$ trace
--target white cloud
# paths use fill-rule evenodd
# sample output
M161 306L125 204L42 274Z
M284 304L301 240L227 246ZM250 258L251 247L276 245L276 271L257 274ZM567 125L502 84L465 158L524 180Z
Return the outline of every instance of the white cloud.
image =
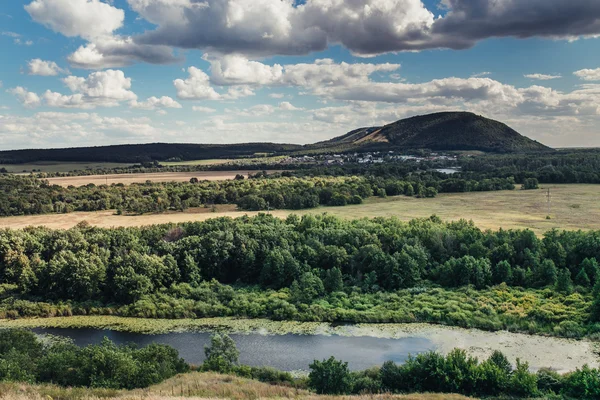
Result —
M270 93L269 96L270 98L277 99L281 99L285 97L286 96L282 93Z
M216 109L208 107L198 106L193 106L192 109L194 111L204 113L213 113L217 111Z
M585 69L579 70L573 73L582 80L591 81L600 81L600 68L596 68L598 69Z
M285 111L301 111L304 109L296 107L289 102L281 102L279 105L279 109Z
M193 66L187 69L189 76L186 80L178 79L174 80L174 85L177 91L177 97L181 99L190 99L217 100L221 99L221 95L214 90L210 84L210 77L203 71Z
M559 79L563 77L560 75L551 75L535 73L536 74L527 74L523 76L530 79L539 80L550 80Z
M278 64L271 66L255 61L251 61L242 56L236 55L229 55L213 59L207 57L211 64L211 80L214 84L221 85L246 85L250 84L269 85L278 82L281 78L283 74L283 67Z
M28 92L24 87L19 86L12 89L7 90L7 92L13 94L19 101L25 107L29 108L33 108L37 107L41 104L41 100L37 94L32 92Z
M39 59L33 59L28 62L28 74L31 75L50 76L54 76L65 73L68 73L68 70L61 69L54 61L46 61Z
M166 96L163 96L159 98L153 96L142 102L138 102L137 100L133 100L130 104L132 108L148 110L154 110L158 108L182 108L181 104L176 101L170 97Z
M475 78L488 76L492 74L492 73L488 71L483 71L485 72L476 73L472 75L470 76L474 78Z
M125 15L124 11L99 0L35 0L25 6L25 9L35 21L44 25L55 31L69 37L79 36L84 38L89 39L110 35L116 30L122 27Z

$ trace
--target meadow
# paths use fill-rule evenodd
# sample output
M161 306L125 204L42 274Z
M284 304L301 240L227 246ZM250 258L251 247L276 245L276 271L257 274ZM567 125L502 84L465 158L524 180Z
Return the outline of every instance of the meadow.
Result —
M193 372L178 375L157 385L152 386L147 389L125 390L78 388L66 388L53 385L33 385L18 383L0 383L0 400L48 400L53 399L72 400L171 400L185 398L190 400L213 399L223 399L244 400L267 399L324 400L365 400L369 399L390 400L466 400L471 398L465 396L450 394L426 394L394 395L390 394L355 396L331 396L317 395L306 390L292 388L287 386L273 385L235 376L212 373Z
M232 179L239 174L246 177L250 174L256 173L256 171L246 170L232 171L208 171L186 172L143 173L114 174L100 175L92 175L55 177L46 179L52 184L59 185L64 187L73 186L82 186L90 184L100 185L107 184L121 184L128 185L134 183L143 183L147 181L156 182L187 182L194 178L201 180L218 181Z
M530 229L539 235L554 228L568 230L585 230L600 229L600 185L582 184L545 184L541 190L527 190L457 193L442 193L434 198L416 198L404 196L381 198L371 197L362 204L339 207L332 206L303 210L275 210L270 213L283 218L290 214L304 215L326 213L348 219L358 218L389 217L393 216L405 221L437 214L442 220L452 221L462 219L473 220L477 226L483 229ZM133 216L115 215L114 211L86 212L77 212L66 214L35 215L0 218L0 227L20 229L29 226L45 226L55 229L68 229L84 221L92 225L102 227L125 227L204 220L220 217L238 217L244 215L256 215L256 212L237 211L235 205L217 205L213 208L192 208L182 213L149 214ZM548 217L547 188L550 188L551 200L550 219L545 218Z

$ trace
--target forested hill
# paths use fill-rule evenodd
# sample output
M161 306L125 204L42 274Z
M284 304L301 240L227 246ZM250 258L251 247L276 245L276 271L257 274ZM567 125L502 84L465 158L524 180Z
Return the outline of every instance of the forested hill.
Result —
M337 138L305 146L290 144L258 143L234 144L173 144L161 143L56 149L41 149L0 151L0 164L15 164L42 161L118 162L135 163L154 161L165 161L171 159L190 160L252 156L258 153L267 153L272 155L376 150L381 148L390 149L474 150L503 153L517 152L548 151L549 147L523 136L503 123L465 112L446 112L413 117L380 127L371 127L357 129Z
M137 163L155 161L165 161L171 159L192 160L249 156L253 156L258 153L285 153L303 148L299 145L266 143L226 144L184 144L152 143L150 144L135 144L90 147L51 149L36 149L0 151L0 164L14 164L43 161L80 162L112 162Z
M548 151L550 148L536 141L529 139L503 123L467 112L443 112L404 119L378 128L374 127L358 129L347 134L323 143L331 146L336 143L346 145L350 142L364 146L371 144L385 143L389 146L414 149L421 148L436 150L477 150L502 153L515 152Z

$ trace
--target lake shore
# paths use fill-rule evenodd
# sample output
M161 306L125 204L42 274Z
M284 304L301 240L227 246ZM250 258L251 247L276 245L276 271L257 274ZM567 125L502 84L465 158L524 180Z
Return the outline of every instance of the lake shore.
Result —
M283 322L259 319L212 318L171 320L161 319L128 318L112 316L75 316L33 319L0 320L0 328L90 328L149 334L159 334L173 332L212 332L216 331L243 334L257 333L267 335L297 334L302 335L334 335L358 337L363 336L393 339L412 337L422 337L431 340L439 351L445 354L455 348L465 349L470 355L483 359L488 357L494 350L500 350L514 363L517 358L527 362L533 371L544 367L552 368L560 372L568 372L587 364L591 367L600 367L600 343L589 341L530 335L503 331L495 332L427 324L374 324L334 325L326 323L283 321Z

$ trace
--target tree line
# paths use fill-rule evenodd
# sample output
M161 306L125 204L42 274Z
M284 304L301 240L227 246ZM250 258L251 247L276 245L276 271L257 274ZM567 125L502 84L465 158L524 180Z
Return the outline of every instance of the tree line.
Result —
M597 261L600 257L600 232L549 231L540 239L530 230L482 231L467 221L444 223L435 217L405 223L393 218L348 221L326 215L289 216L285 221L265 214L255 217L223 218L177 225L160 225L138 228L101 229L83 225L66 231L41 228L0 231L0 296L5 312L23 315L54 313L67 301L85 305L82 309L102 314L102 307L113 305L126 315L157 317L168 308L170 317L227 315L264 316L277 319L345 320L365 322L359 314L333 310L360 307L359 303L349 306L351 296L380 304L384 292L392 294L404 290L411 302L420 290L433 287L454 288L469 287L483 291L495 285L524 290L550 290L550 298L565 296L563 301L579 309L574 313L547 308L543 310L531 309L530 317L542 326L556 327L560 323L571 321L575 337L583 335L600 317L600 275ZM424 320L465 325L467 318L461 312L462 305L456 309L418 311ZM405 310L413 306L396 296L396 300L386 299L397 308L396 317L371 316L378 321L411 320ZM497 311L472 309L480 324L493 329ZM54 309L46 305L34 313L25 301L57 303ZM508 313L506 321L521 320ZM272 291L284 291L286 295L274 296ZM322 305L330 301L330 310Z
M194 178L189 182L146 183L126 185L119 184L101 185L88 184L82 187L50 185L47 181L34 178L9 175L0 176L0 216L23 215L54 213L66 213L76 211L93 211L117 209L119 213L134 213L163 212L169 210L181 211L188 208L208 206L216 204L235 204L242 210L290 209L314 208L320 205L339 206L350 204L358 204L370 196L402 195L424 197L434 197L439 192L506 190L514 189L514 182L510 179L487 179L480 181L468 181L452 178L444 179L434 175L417 175L406 180L351 176L345 177L308 177L304 178L290 177L269 178L265 172L259 172L249 180L238 174L237 179L224 181L200 181Z

